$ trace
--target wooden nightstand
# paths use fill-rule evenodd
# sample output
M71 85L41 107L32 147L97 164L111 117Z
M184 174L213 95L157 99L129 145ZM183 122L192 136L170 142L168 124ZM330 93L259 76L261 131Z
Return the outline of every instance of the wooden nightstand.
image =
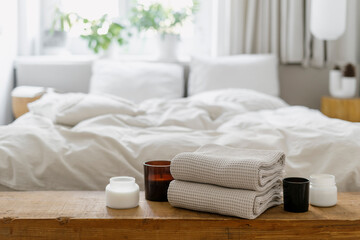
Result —
M37 100L46 92L46 89L42 87L22 86L18 87L16 87L12 92L11 97L12 95L12 108L15 119L26 113L29 111L27 104Z
M323 98L322 96L321 107L321 112L327 116L330 117L334 118L338 118L344 120L355 122L360 122L360 98L343 99L324 96Z

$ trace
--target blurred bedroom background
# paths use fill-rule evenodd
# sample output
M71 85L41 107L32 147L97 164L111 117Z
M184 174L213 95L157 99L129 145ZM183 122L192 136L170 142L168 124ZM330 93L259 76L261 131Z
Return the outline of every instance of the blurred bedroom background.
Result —
M335 40L319 39L312 34L310 28L311 0L146 0L5 0L0 3L0 123L7 124L13 120L11 105L11 90L18 86L30 86L51 87L63 92L88 92L91 66L96 59L111 59L123 61L177 62L187 68L193 56L207 56L212 57L243 54L273 53L279 58L280 97L290 104L319 109L321 97L329 94L328 72L337 64L353 63L356 67L360 60L359 40L360 4L355 0L347 0L345 20L345 31ZM343 13L339 12L340 18Z

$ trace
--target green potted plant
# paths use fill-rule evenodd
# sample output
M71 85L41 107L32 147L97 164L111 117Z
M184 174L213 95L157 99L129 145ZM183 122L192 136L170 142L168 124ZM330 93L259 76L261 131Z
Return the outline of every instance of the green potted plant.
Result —
M92 20L81 18L81 21L84 27L85 33L81 35L81 38L87 40L88 44L88 48L92 50L94 53L98 53L102 50L105 54L105 56L109 56L111 53L111 47L115 44L122 45L126 43L126 37L130 36L130 34L124 31L125 26L119 23L112 21L108 20L108 17L105 13L100 19Z
M129 32L125 31L125 26L122 24L108 19L108 15L106 14L99 19L89 20L91 19L84 18L75 13L67 13L63 12L57 7L55 13L53 20L52 28L50 33L54 35L65 36L56 40L65 47L66 43L66 32L70 31L74 25L79 25L83 32L80 36L82 39L86 40L88 44L88 48L92 50L96 54L100 53L104 55L102 56L109 57L111 54L111 49L114 44L123 45L126 43L126 37L130 36Z
M161 3L155 3L148 5L136 3L132 10L132 15L130 19L131 24L140 32L145 31L156 31L159 35L159 58L166 60L177 60L177 49L178 43L180 39L180 33L182 25L193 16L198 9L199 3L195 0L193 0L192 5L181 9L175 10L171 8L164 7Z
M334 69L330 71L330 75L329 88L331 96L338 98L351 98L355 97L356 93L356 89L357 81L355 73L355 66L352 64L348 63L345 67L342 77L341 74L340 67L336 65Z
M79 17L74 13L66 13L62 11L59 7L56 7L53 15L53 19L52 24L50 29L45 30L44 37L44 46L47 51L51 53L62 52L66 51L65 47L67 43L67 38L68 32L77 21Z

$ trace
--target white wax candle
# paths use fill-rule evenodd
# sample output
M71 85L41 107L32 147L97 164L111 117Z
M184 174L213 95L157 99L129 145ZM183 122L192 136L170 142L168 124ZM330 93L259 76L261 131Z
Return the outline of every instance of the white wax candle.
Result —
M310 204L314 206L321 207L328 207L336 205L337 201L337 188L335 182L335 176L327 174L315 174L310 176Z
M134 208L134 207L138 206L139 202L139 186L135 182L135 178L131 177L114 177L110 179L110 183L106 187L106 205L111 208L120 209Z

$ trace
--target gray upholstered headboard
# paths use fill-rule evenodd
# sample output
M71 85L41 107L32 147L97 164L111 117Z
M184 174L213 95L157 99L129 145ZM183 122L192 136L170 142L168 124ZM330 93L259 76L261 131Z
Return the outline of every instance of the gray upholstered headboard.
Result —
M63 92L88 92L91 73L91 68L93 59L77 58L66 59L64 58L61 59L53 57L30 57L26 58L20 58L16 60L15 69L16 67L16 86L36 86L51 87Z
M81 92L88 93L92 69L92 64L95 58L87 57L72 57L70 58L48 57L24 57L16 59L16 86L35 86L52 87L59 91L68 92ZM185 76L185 95L186 93L186 88L189 71L189 64L186 62L179 62L180 65L184 66Z

